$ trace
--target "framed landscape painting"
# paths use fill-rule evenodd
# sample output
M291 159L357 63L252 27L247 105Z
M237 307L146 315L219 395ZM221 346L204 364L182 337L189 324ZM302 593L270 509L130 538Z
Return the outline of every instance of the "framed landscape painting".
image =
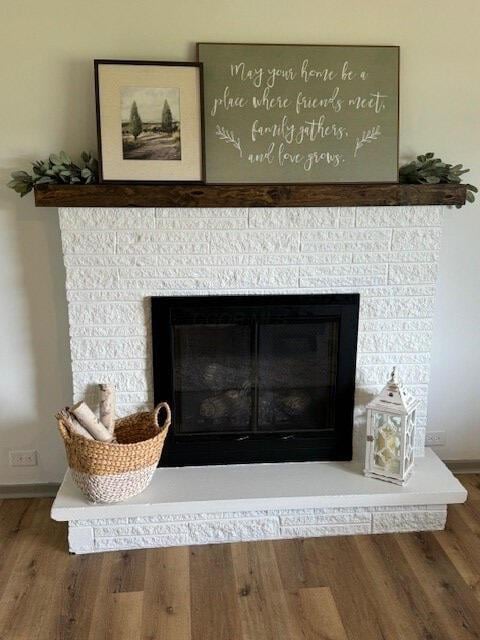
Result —
M202 127L202 65L194 63L94 60L95 76L100 182L162 182L167 181L199 182L203 180Z
M399 60L399 46L198 43L197 60L203 63L206 179L210 183L320 183L398 182Z

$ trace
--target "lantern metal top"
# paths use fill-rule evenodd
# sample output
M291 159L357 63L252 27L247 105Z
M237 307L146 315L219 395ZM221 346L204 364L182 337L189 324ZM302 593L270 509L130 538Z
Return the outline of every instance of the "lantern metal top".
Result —
M395 366L391 373L390 379L382 390L366 407L368 409L402 415L408 415L418 406L419 402L405 387L398 379Z

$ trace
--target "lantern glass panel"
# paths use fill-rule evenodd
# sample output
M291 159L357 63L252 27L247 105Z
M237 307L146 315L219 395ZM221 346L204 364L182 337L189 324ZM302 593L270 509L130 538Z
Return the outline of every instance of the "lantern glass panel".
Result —
M374 431L373 435L374 439L374 462L376 466L389 473L400 474L401 458L401 449L402 417L380 412L373 412L373 423Z
M409 416L408 414L406 422L405 445L405 468L408 469L411 465L413 461L414 444L415 430L415 422L416 412L414 410Z

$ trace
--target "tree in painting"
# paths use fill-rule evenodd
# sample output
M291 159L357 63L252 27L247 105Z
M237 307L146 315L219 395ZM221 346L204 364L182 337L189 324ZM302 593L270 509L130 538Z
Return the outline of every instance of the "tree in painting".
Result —
M135 99L132 103L130 115L130 131L133 136L135 141L140 134L143 130L143 124L138 111L137 105Z
M127 160L181 160L180 92L178 88L164 87L127 87L120 88L121 104L120 102L122 144L123 158Z
M165 99L162 112L162 119L161 124L163 131L171 133L173 129L173 119L171 110L168 101Z

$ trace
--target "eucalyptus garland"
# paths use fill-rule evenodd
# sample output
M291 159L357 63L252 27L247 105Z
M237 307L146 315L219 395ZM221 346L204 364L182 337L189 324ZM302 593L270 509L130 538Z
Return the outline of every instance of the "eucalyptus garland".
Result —
M98 181L98 163L91 153L83 151L81 155L81 163L75 164L65 152L61 150L59 154L51 154L47 160L33 162L31 175L25 171L14 171L11 175L12 180L8 183L8 187L12 188L23 197L33 189L36 185L52 183L61 184L90 184ZM417 156L415 160L399 168L399 183L418 184L437 184L441 183L458 184L462 182L461 176L470 171L461 164L454 165L444 162L439 158L435 158L433 152ZM474 185L466 183L466 201L473 203L478 189Z
M89 184L97 182L98 178L98 161L89 153L84 151L81 155L81 161L78 165L72 162L71 158L63 151L58 154L51 154L47 160L43 161L36 161L32 163L32 173L30 174L25 171L14 171L11 175L12 180L8 183L8 187L13 189L23 197L33 189L36 185L53 183L60 184Z
M415 160L403 166L399 170L399 179L400 183L418 184L435 184L444 183L457 184L462 182L461 176L471 170L465 169L462 164L454 165L445 163L439 158L435 158L433 151L419 156ZM479 190L474 185L466 184L466 200L472 203L475 199L474 195ZM461 208L458 204L456 208Z

